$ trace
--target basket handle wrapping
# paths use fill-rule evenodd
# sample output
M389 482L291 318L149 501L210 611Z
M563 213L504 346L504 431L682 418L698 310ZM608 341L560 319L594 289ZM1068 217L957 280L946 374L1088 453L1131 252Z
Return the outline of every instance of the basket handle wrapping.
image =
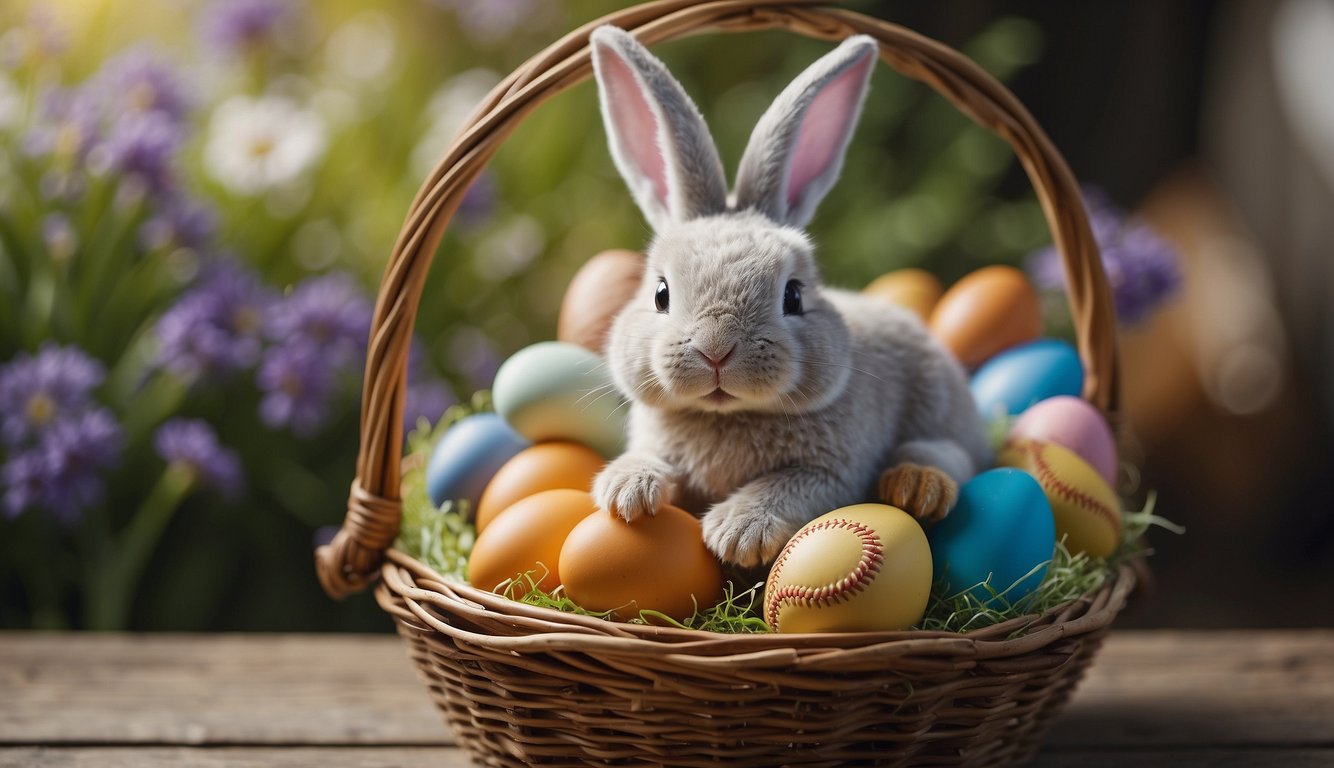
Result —
M1115 319L1105 276L1076 181L1064 160L1029 113L1008 89L962 54L899 26L812 0L658 0L610 14L573 31L508 75L473 113L415 197L389 259L377 299L367 353L361 416L361 443L345 521L333 540L316 551L317 574L327 593L338 598L366 587L397 535L401 514L400 481L406 365L415 316L432 257L466 190L512 130L543 101L589 78L592 72L588 36L598 26L610 23L628 30L647 46L705 31L741 31L784 28L809 37L835 41L862 32L879 41L882 60L903 75L930 85L964 114L1009 142L1030 178L1064 265L1068 298L1085 375L1084 396L1116 424L1118 394Z

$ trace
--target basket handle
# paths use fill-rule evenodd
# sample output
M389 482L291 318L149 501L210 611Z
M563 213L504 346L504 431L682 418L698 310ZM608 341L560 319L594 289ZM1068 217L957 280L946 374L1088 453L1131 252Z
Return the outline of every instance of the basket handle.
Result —
M592 70L587 36L600 24L613 24L628 30L647 46L709 30L740 31L782 28L810 37L835 41L862 32L879 41L882 60L905 76L928 84L967 116L1009 142L1031 180L1065 269L1068 298L1086 376L1083 395L1115 423L1118 395L1115 320L1106 280L1077 184L1062 156L1011 92L965 56L941 44L890 23L809 0L660 0L615 12L575 30L525 63L496 87L472 115L416 195L394 247L380 287L368 346L361 415L361 444L345 522L332 541L316 551L317 572L324 589L337 598L365 588L398 533L401 510L399 491L406 365L415 316L432 256L468 187L513 129L543 101L589 78Z

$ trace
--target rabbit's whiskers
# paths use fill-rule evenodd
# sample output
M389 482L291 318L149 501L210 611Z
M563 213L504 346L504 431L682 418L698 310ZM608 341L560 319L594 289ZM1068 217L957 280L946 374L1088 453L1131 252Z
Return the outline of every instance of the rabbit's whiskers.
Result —
M866 370L850 365L800 358L793 358L794 361L802 364L836 368L844 368L859 373L863 374L883 383L888 384L886 380Z

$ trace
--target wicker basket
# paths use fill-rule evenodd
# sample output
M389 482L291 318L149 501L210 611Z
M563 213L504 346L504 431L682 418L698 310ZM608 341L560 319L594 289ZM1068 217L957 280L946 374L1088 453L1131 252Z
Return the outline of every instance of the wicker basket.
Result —
M871 764L1005 765L1032 758L1053 716L1077 683L1137 580L1128 568L1096 593L1051 611L964 634L915 632L820 635L729 635L619 624L522 605L444 578L390 546L397 535L405 369L413 321L431 258L467 187L515 126L544 100L590 77L589 33L603 22L619 25L650 45L701 31L740 31L780 27L828 41L863 32L879 40L884 63L935 88L961 111L1010 142L1029 175L1065 264L1078 345L1087 372L1084 395L1115 423L1117 377L1113 315L1107 287L1076 184L1062 158L1014 95L962 55L909 31L862 15L809 2L664 0L624 10L576 30L527 62L499 85L472 117L415 198L387 267L373 321L361 418L362 442L345 524L330 545L317 552L317 571L328 593L338 597L363 588L379 573L377 600L394 618L440 709L474 759L483 765L594 765L644 762L684 766L728 764L753 766Z

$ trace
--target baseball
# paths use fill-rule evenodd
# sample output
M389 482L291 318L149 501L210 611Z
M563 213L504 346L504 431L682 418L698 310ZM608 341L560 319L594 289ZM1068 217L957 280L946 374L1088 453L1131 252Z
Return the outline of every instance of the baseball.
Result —
M1057 539L1064 537L1066 546L1072 555L1085 552L1092 557L1107 557L1114 552L1121 539L1121 506L1116 494L1099 473L1072 451L1057 444L1024 439L1011 439L998 455L998 464L1022 469L1036 478L1050 502L1055 521Z
M765 591L765 619L773 631L787 633L900 630L912 628L925 612L932 581L932 559L927 539L919 523L904 511L883 504L861 504L844 507L817 518L799 530L780 553L771 570Z

